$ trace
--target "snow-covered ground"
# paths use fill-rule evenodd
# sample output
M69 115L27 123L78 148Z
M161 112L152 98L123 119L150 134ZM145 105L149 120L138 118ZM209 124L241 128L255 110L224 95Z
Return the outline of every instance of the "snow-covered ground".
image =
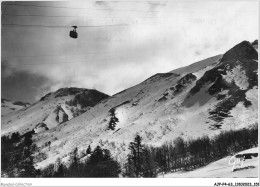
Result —
M50 93L46 95L39 101L33 104L27 108L22 107L18 108L13 112L3 116L1 120L1 135L8 134L15 132L20 132L18 133L23 134L26 132L33 130L38 124L42 123L46 124L49 129L53 128L66 121L70 120L76 116L82 111L84 111L80 104L76 106L69 105L68 102L74 99L76 95L87 93L94 95L98 92L98 93L103 94L100 92L86 89L72 88L64 88L54 92ZM8 105L10 109L10 101ZM1 111L3 115L3 111ZM3 102L2 107L3 109ZM68 93L71 92L71 94Z
M29 103L17 102L5 99L1 99L1 116L3 116L14 112L20 110L29 106L31 105Z
M159 177L172 178L256 178L260 175L258 175L259 163L259 157L252 157L252 159L248 160L245 161L242 166L236 165L236 166L233 172L232 169L233 165L229 165L229 161L230 157L226 157L224 158L219 160L211 163L203 167L196 169L192 171L184 171L180 172L170 173L163 175L157 176ZM240 153L259 153L259 149L260 148L257 147L239 152Z

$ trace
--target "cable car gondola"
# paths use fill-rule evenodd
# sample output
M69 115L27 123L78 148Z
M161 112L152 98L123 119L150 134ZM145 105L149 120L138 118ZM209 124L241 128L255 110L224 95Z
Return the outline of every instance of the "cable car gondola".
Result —
M73 29L74 30L70 31L70 37L76 39L78 37L78 33L76 31L77 26L73 26L72 25Z

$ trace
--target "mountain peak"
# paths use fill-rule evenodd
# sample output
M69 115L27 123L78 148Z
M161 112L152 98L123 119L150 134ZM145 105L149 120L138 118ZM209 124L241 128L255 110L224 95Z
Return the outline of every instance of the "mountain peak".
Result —
M258 45L258 40L256 39L253 43L252 41L252 45Z
M71 95L75 95L83 91L87 91L88 89L81 88L71 87L64 87L66 88L61 88L53 92L50 92L42 97L41 97L40 101L42 101L48 98L52 95L54 95L55 98L60 97Z
M256 41L252 42L253 47L257 50L258 50L258 40L254 40Z
M55 93L54 91L55 97L59 97L71 95L75 95L83 91L87 91L88 89L81 88L71 87L65 87L67 88L62 88L58 89Z
M243 41L232 48L226 52L223 56L221 60L221 62L234 61L246 59L256 59L258 58L258 54L257 52L250 42L246 41Z

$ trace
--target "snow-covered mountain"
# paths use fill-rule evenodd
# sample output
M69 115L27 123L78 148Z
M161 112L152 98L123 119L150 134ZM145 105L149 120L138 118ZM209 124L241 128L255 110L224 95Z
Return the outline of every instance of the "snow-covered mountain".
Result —
M61 88L55 92L49 93L42 97L39 102L34 103L31 106L2 117L2 134L14 132L18 132L22 134L29 131L33 131L37 133L43 132L51 129L79 115L88 110L95 105L100 101L108 97L109 96L96 90L85 89L79 88Z
M6 115L13 112L20 110L29 106L30 104L31 103L27 103L19 101L13 101L6 99L1 99L1 116Z
M63 95L57 98L58 91L45 96L41 100L25 110L2 118L2 134L16 131L23 132L35 130L34 140L44 153L48 154L48 158L37 164L37 167L43 167L47 164L53 162L59 157L66 162L70 151L77 146L80 151L86 150L89 144L93 147L99 145L110 150L119 161L124 159L128 152L127 148L129 141L132 141L136 133L142 136L144 143L148 144L159 145L168 140L181 136L185 139L198 137L204 135L213 136L222 130L237 129L247 127L257 122L258 118L258 61L257 42L252 43L245 41L240 43L222 55L215 56L176 70L165 73L159 73L134 86L112 96L105 98L95 105L75 114L73 109L79 109L74 95ZM47 141L51 141L50 151L45 145ZM111 128L111 122L115 128Z

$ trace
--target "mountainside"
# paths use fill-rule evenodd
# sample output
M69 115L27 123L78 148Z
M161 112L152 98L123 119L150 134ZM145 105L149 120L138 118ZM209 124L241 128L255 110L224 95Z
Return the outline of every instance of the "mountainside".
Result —
M1 116L3 116L16 111L20 110L29 106L30 106L30 103L26 103L19 101L13 101L6 99L1 99Z
M222 130L237 129L247 127L257 122L258 102L258 59L257 46L245 41L232 48L223 55L219 55L167 73L156 74L137 85L109 97L105 97L97 104L92 103L91 107L84 102L78 107L79 101L86 97L72 95L57 92L48 94L26 110L2 118L2 134L14 131L25 132L33 129L36 133L33 138L37 145L47 154L48 158L38 163L36 167L43 167L60 157L64 162L68 161L69 153L73 148L78 147L79 151L85 151L89 144L92 148L97 145L109 149L118 160L123 162L128 151L127 146L137 132L143 138L143 142L147 144L159 145L168 140L172 140L180 136L186 139L199 137L205 134L211 136L217 134ZM49 149L45 146L48 141L52 142Z
M37 133L52 129L58 125L63 123L79 115L88 110L100 101L108 97L108 95L102 93L96 90L83 89L79 88L61 88L55 92L46 94L45 96L41 98L39 102L32 104L31 106L2 117L2 134L14 132L18 132L23 134L29 131L33 131Z

